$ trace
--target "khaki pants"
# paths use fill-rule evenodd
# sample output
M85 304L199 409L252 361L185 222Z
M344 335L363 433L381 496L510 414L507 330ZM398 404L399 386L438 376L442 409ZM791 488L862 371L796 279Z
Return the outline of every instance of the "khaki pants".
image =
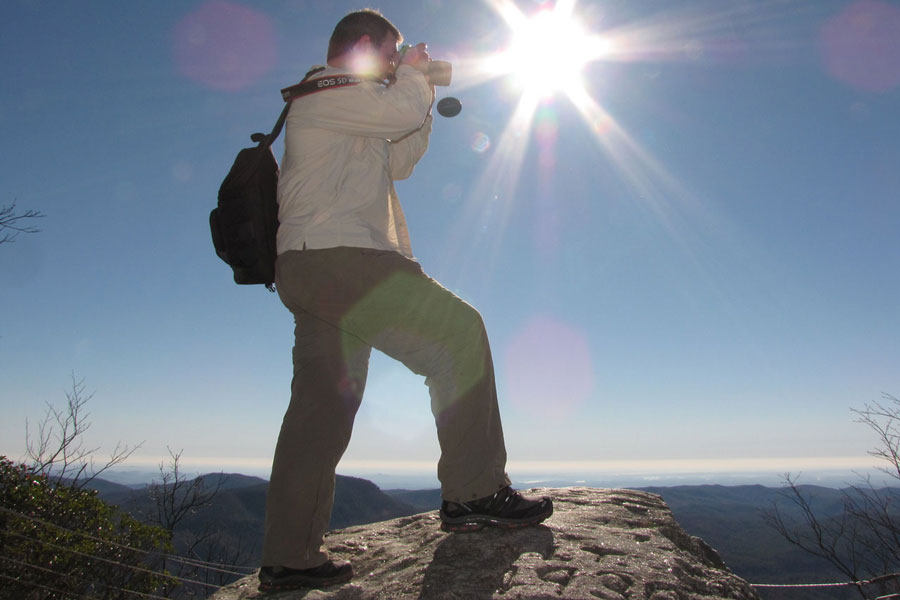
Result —
M496 393L491 353L481 315L469 305L425 275L418 263L394 252L341 247L318 250L290 251L278 256L275 280L280 297L295 317L294 370L290 404L284 417L275 452L267 499L263 565L303 569L317 566L328 559L321 548L332 510L336 466L349 443L354 418L362 399L371 347L397 359L417 374L426 376L441 452L437 470L445 500L464 501L488 496L510 483L505 471L506 455Z

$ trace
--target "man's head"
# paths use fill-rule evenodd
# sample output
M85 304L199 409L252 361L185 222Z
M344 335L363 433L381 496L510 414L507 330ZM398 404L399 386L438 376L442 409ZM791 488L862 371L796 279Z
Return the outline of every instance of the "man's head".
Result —
M347 67L356 72L366 72L382 77L386 76L393 72L399 57L397 46L403 39L399 31L389 20L373 9L365 9L347 14L336 26L330 39L327 58L328 65Z

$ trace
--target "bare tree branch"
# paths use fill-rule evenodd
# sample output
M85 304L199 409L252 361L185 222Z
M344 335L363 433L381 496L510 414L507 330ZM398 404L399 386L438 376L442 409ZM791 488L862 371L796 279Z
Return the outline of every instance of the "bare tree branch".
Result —
M28 210L20 214L15 213L16 205L14 201L11 205L0 207L0 232L4 233L0 239L0 244L13 242L19 233L36 233L41 230L33 226L23 226L19 222L25 219L32 219L45 217L40 211ZM9 229L12 233L5 231Z
M169 531L170 539L174 539L176 530L186 518L211 504L218 493L224 479L222 475L218 476L212 485L200 476L189 479L183 474L180 463L183 450L176 452L167 447L170 457L170 464L159 463L160 479L152 482L148 491L155 505L155 515L150 515L151 522ZM197 556L197 548L208 545L214 534L208 529L200 534L180 538L186 544L179 554L190 557ZM197 569L184 563L175 562L175 576L187 576ZM163 586L163 594L167 597L175 591L173 587ZM163 568L167 567L167 561L163 560Z
M130 447L119 442L105 463L98 467L93 457L100 447L84 447L84 435L90 427L85 406L94 397L93 393L85 395L84 379L72 375L72 388L66 394L67 402L65 410L61 410L48 403L44 416L38 425L36 439L31 432L31 428L26 419L26 455L33 473L43 475L59 483L64 482L73 487L82 488L105 471L129 458L140 446Z
M861 581L863 578L854 555L846 556L841 552L841 542L846 536L854 534L853 525L846 519L827 521L820 519L813 507L811 498L803 493L798 484L798 478L786 473L783 477L787 487L783 495L800 513L800 526L794 525L792 519L788 519L777 503L773 503L772 508L763 515L764 520L789 542L809 553L826 559L851 581Z
M223 478L219 476L213 485L208 484L202 477L186 478L181 470L180 460L183 450L176 453L171 448L167 448L171 459L168 468L163 464L159 464L160 480L152 483L150 493L155 502L157 514L154 523L171 532L188 516L210 504L217 494L223 482Z
M814 509L811 497L804 494L797 481L788 474L784 476L786 487L784 498L799 516L790 518L776 502L763 516L764 520L787 541L809 553L826 560L853 582L858 582L857 589L864 598L869 598L863 586L883 597L900 592L896 577L885 576L900 571L900 489L861 476L861 482L842 490L841 512L837 515L824 515ZM876 434L878 446L868 454L883 461L878 470L892 479L900 481L900 399L884 393L883 401L864 405L863 409L850 409L857 417L856 422L864 424Z
M890 402L894 405L886 407L878 402L864 405L864 409L851 409L858 417L856 422L865 424L876 433L880 445L868 453L872 456L878 458L888 464L878 469L896 480L900 480L900 400L889 394L883 394L883 399Z

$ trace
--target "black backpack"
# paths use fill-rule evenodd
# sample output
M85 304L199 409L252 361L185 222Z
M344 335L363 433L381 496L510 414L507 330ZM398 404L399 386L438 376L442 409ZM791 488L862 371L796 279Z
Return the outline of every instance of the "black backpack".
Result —
M278 207L276 199L279 167L270 147L282 130L292 100L311 93L359 84L363 79L348 74L308 79L322 67L309 72L299 84L280 90L286 104L270 134L255 133L250 136L257 146L240 150L218 193L218 206L210 212L210 227L216 254L232 268L235 284L264 284L270 291L274 291L276 248L276 235L278 227Z
M235 284L264 284L270 291L274 291L276 248L275 242L278 225L278 209L276 197L279 168L270 146L280 133L290 104L284 108L274 130L268 135L255 133L250 136L259 146L240 150L230 170L221 185L218 194L218 206L211 211L209 219L213 243L217 255L232 268Z

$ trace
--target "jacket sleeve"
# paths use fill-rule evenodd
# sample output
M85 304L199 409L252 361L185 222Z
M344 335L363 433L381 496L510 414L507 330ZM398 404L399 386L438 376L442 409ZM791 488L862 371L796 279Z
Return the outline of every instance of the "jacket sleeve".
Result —
M403 138L390 144L390 163L391 179L396 180L407 179L412 173L414 167L424 154L428 146L429 137L432 127L432 116L429 114L420 128Z
M433 96L432 89L422 73L407 65L401 65L396 71L396 82L386 87L376 82L365 82L355 86L315 94L309 98L317 103L311 114L315 115L309 125L349 135L387 139L398 139L418 129L423 123L430 108Z

